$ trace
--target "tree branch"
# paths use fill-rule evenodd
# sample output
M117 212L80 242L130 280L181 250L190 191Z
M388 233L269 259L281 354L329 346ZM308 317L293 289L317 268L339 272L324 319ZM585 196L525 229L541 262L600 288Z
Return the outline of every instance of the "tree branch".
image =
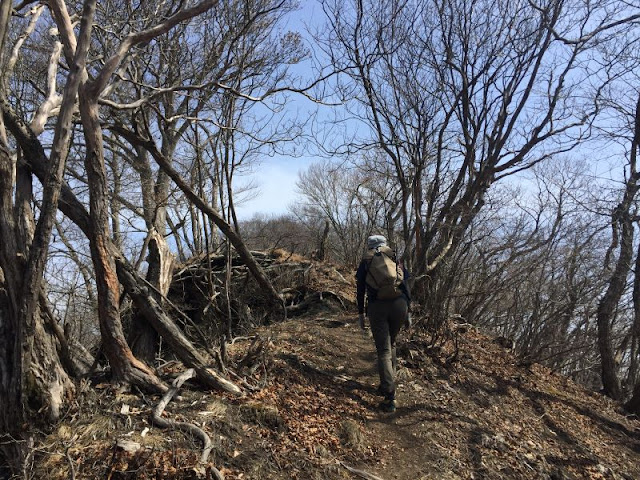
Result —
M206 0L191 8L179 11L169 18L159 24L140 32L136 32L128 35L119 46L118 51L105 62L105 64L93 83L91 93L94 98L98 98L103 91L107 86L111 77L128 53L131 47L138 44L149 41L158 36L168 32L171 28L180 23L190 19L214 7L218 4L218 0Z

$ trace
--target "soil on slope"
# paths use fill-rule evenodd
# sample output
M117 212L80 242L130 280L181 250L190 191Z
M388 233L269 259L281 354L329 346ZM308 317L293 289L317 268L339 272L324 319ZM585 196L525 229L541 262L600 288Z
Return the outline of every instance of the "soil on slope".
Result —
M346 452L343 458L353 466L386 479L475 479L548 478L553 479L592 478L597 479L640 478L640 421L623 416L614 403L597 394L591 393L540 366L518 367L514 357L489 338L471 329L458 335L458 360L448 364L444 359L452 357L452 350L427 351L425 340L405 331L398 345L400 355L398 410L392 415L377 412L375 357L372 340L342 317L305 319L281 325L272 330L274 344L278 345L275 359L286 379L291 371L307 379L306 384L295 383L297 387L315 390L341 413L334 423L354 421L360 429L360 455Z
M298 318L257 330L252 338L235 342L231 354L249 382L261 388L240 399L187 387L167 408L167 416L199 425L210 434L213 444L209 467L216 466L229 479L353 479L357 478L406 479L640 479L640 421L621 415L616 404L536 365L519 367L514 357L492 340L470 328L458 336L458 358L448 364L454 343L449 341L444 349L427 351L427 342L414 332L402 332L398 346L400 354L398 409L393 415L377 411L375 354L372 339L351 322L355 317L346 313ZM106 383L97 390L86 385L76 410L57 426L34 456L34 478L212 478L211 469L194 469L201 450L200 442L176 431L162 430L150 424L150 412L159 399L139 394L113 392ZM263 347L249 365L240 363L260 338ZM133 453L122 450L115 442L126 438L141 447ZM166 365L167 372L181 370L178 364Z
M435 348L417 329L401 333L398 343L399 364L398 410L392 414L380 413L373 339L357 327L353 307L353 273L313 262L295 263L304 288L289 289L303 299L293 311L302 316L255 330L229 347L228 367L239 376L231 378L247 387L243 397L205 391L189 380L166 408L164 417L196 425L209 435L212 448L205 466L197 464L202 452L201 441L180 431L157 428L151 421L151 413L161 397L117 390L111 383L80 382L75 403L53 429L37 436L24 476L40 479L179 479L214 478L214 466L228 479L398 479L407 480L454 479L640 479L640 420L624 415L617 404L600 395L588 391L538 365L519 366L516 358L496 341L467 326ZM185 370L179 362L167 362L159 370L168 382Z

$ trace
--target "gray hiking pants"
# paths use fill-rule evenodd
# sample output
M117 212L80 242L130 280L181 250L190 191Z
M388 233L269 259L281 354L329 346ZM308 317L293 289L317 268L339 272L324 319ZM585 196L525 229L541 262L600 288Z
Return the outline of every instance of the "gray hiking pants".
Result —
M396 337L407 316L408 306L405 298L402 296L393 300L384 300L371 302L368 306L368 314L376 348L381 391L387 399L395 399L395 379L397 362L396 355Z

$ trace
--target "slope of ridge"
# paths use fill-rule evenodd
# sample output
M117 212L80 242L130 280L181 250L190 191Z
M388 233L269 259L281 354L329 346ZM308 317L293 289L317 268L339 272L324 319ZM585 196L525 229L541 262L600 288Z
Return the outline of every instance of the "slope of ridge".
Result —
M519 367L514 357L489 338L471 329L458 336L458 361L446 364L447 349L427 352L425 341L415 333L405 332L399 342L400 359L398 409L393 415L376 411L376 391L377 381L373 343L343 316L318 316L283 323L270 330L274 372L279 372L272 399L290 433L307 440L296 442L312 455L320 455L333 445L339 446L333 453L346 464L385 479L540 478L560 479L581 478L623 479L640 478L640 421L622 416L615 403L539 366ZM354 439L345 441L345 425L350 421ZM303 434L310 430L324 434L312 439Z
M285 257L305 285L290 287L290 298L297 298L296 317L259 328L235 340L227 351L232 378L246 388L242 398L205 390L188 380L164 410L164 417L197 426L209 435L211 442L207 465L198 465L202 452L202 441L178 430L158 428L151 420L151 413L161 398L139 392L121 392L109 383L81 382L75 407L34 447L25 475L46 479L181 479L216 478L214 466L228 479L399 479L403 480L474 479L640 479L640 420L624 415L617 404L537 365L519 366L516 358L491 338L468 326L434 348L417 329L402 332L398 341L399 363L398 411L390 415L377 411L377 375L373 340L355 324L353 273L322 264ZM168 361L159 370L169 382L185 370L179 362Z

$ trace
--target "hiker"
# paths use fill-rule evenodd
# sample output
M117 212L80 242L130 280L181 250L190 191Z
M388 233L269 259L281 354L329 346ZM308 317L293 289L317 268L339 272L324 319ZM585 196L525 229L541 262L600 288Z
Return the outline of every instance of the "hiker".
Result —
M398 264L395 253L388 247L386 238L381 235L372 235L367 239L367 250L356 272L357 286L357 300L360 328L365 330L365 312L369 320L375 343L377 354L377 361L380 380L378 391L384 398L379 407L386 412L394 412L396 408L395 396L396 392L395 378L396 374L396 336L403 325L409 327L411 322L409 314L410 294L407 282L408 274L404 267ZM368 301L365 311L365 291Z

